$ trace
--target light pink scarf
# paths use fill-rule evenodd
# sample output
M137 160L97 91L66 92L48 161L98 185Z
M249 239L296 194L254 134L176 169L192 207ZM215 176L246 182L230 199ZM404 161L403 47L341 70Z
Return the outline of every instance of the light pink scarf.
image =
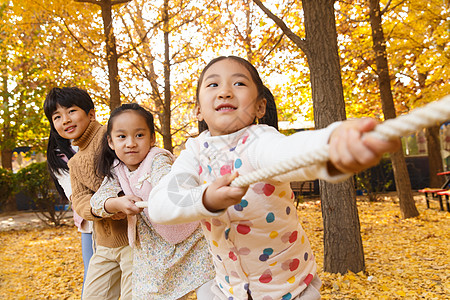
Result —
M140 197L143 201L147 201L152 188L152 186L149 180L152 172L151 168L154 158L157 154L164 153L168 155L173 161L174 159L173 155L167 150L155 147L152 147L145 159L141 163L138 168L131 175L126 165L120 162L114 169L119 181L125 195L134 195ZM187 238L196 230L199 225L199 221L190 223L171 225L162 225L151 222L151 225L156 232L165 240L171 244L178 244ZM128 237L130 246L134 247L136 239L136 228L137 216L128 216ZM145 208L144 212L148 218L147 208Z

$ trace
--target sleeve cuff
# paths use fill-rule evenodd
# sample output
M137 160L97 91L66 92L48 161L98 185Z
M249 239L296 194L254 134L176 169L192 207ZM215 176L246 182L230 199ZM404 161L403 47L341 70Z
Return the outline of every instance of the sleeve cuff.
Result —
M90 200L91 208L91 212L94 216L102 218L110 217L114 215L106 211L105 207L105 202L110 198L117 197L122 190L118 181L116 178L110 179L105 177L100 187L97 192L93 195Z
M206 190L206 189L210 184L208 183L206 184L201 185L203 186L198 187L201 191L201 195L200 199L201 200L196 203L195 202L196 209L202 216L207 217L217 217L222 215L225 213L226 209L220 210L221 211L212 212L207 209L206 208L203 203L203 196Z

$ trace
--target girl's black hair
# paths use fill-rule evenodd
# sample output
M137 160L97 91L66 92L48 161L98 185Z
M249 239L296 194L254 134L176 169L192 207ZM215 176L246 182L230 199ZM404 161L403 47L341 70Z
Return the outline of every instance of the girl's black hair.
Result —
M143 117L146 121L148 127L152 136L154 136L155 132L154 119L152 114L147 110L143 107L136 103L132 103L128 104L123 104L119 107L113 110L108 121L107 125L107 129L102 139L101 144L100 155L97 156L96 161L96 172L98 176L102 178L105 177L112 178L113 175L111 171L111 167L113 166L114 160L118 158L114 150L109 147L108 141L108 137L111 137L111 133L113 124L115 118L124 112L129 111L133 111L137 113Z
M54 129L51 129L48 142L47 151L47 167L49 171L50 176L54 183L59 195L64 199L68 199L63 189L59 183L56 174L60 174L63 172L68 172L69 170L67 163L62 157L65 155L68 161L75 153L71 146L70 141L66 139L61 137Z
M69 171L67 164L61 157L63 155L67 156L68 161L75 153L72 148L70 140L61 137L55 130L51 129L48 141L47 152L47 162L50 173L61 174L61 171Z
M264 116L258 120L259 125L260 124L265 124L274 127L277 131L278 129L278 121L277 110L276 106L275 99L270 89L265 86L263 87L264 91L263 96L266 100L266 110Z
M256 86L258 93L258 99L265 98L267 102L266 105L266 111L264 116L258 120L258 124L265 124L273 127L278 130L278 120L275 100L273 95L269 89L264 85L256 68L248 61L240 57L234 56L220 56L210 61L204 69L200 75L197 86L196 97L196 102L199 106L199 96L200 90L204 75L209 68L214 64L220 61L227 59L231 59L240 64L247 69L250 74L252 79ZM204 120L198 122L198 129L200 133L209 128Z

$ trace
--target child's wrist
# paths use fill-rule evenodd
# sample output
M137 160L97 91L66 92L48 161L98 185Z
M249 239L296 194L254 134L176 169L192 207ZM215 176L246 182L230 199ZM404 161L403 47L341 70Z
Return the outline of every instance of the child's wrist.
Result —
M203 194L202 200L203 204L204 207L210 212L215 212L221 210L216 208L211 205L210 201L207 200L209 199L207 195L208 193L208 188L206 188Z
M116 208L115 210L114 201L115 198L108 198L104 203L104 211L109 214L114 214L118 212L118 211Z

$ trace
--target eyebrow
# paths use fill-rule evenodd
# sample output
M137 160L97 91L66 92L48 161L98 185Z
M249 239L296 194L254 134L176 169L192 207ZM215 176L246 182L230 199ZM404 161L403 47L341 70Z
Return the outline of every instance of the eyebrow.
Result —
M144 131L148 129L146 128L137 128L134 130L139 131ZM113 130L119 132L124 132L128 130L125 129L116 129L118 130Z
M52 116L56 114L61 113L59 108L58 109L54 109L56 110L52 113ZM77 105L72 105L68 107L62 106L61 105L59 106L64 108L69 109L76 106Z
M242 77L248 80L250 80L248 76L242 73L235 73L230 77ZM220 77L220 75L216 74L212 74L208 76L203 80L205 81L212 78Z

